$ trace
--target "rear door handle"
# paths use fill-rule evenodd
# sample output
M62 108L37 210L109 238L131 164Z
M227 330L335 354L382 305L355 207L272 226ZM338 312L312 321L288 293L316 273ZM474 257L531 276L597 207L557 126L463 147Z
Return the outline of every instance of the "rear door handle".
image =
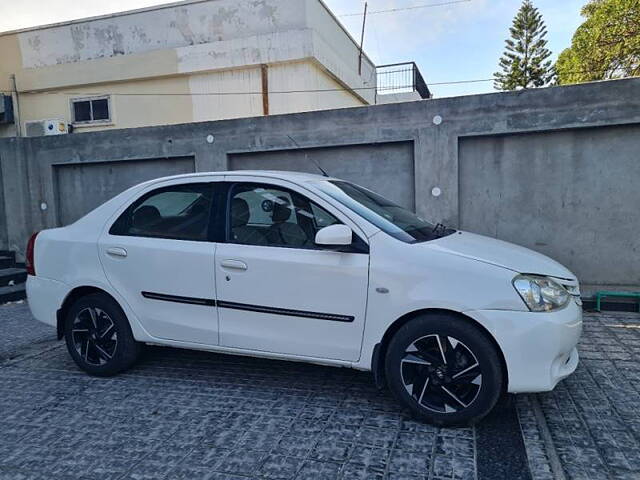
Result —
M237 260L228 259L222 261L221 264L222 267L225 268L237 270L247 270L248 268L247 264L241 261Z
M106 250L106 253L112 256L121 257L125 257L127 256L127 252L124 248L116 247L111 247Z

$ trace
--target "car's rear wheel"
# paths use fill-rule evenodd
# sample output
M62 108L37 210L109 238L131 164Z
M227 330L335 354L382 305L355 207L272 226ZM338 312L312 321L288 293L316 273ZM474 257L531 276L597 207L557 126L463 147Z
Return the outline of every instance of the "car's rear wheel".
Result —
M473 424L488 414L495 405L502 391L503 375L501 364L496 348L484 332L467 321L454 315L438 314L429 314L412 319L397 331L389 343L385 360L385 371L388 384L394 396L418 418L440 425Z
M98 293L85 296L77 300L68 311L65 321L65 338L68 350L75 363L84 371L94 376L111 376L131 367L139 356L142 347L134 338L126 316L118 304L112 299L106 295Z

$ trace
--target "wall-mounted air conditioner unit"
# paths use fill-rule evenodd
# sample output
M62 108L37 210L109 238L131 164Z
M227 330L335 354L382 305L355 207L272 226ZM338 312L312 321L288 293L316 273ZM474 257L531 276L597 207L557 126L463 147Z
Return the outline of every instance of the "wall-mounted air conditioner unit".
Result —
M14 122L13 109L12 97L9 95L0 95L0 124L8 124Z
M67 124L64 120L52 119L47 120L31 121L25 122L26 137L43 136L60 135L69 133Z

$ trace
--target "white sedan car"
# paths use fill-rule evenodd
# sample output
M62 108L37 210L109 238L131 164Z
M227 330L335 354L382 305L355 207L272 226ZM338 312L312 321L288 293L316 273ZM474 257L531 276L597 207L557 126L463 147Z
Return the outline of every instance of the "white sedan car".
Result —
M548 257L509 243L429 223L408 210L358 185L337 179L301 173L246 171L190 174L154 180L130 188L71 225L33 234L27 248L29 306L36 319L56 327L59 338L65 338L70 355L81 369L95 376L111 376L134 365L143 343L333 365L372 371L378 386L387 385L395 397L416 416L437 424L473 423L491 411L502 392L546 392L575 370L579 360L576 348L582 328L581 306L577 279L570 271Z

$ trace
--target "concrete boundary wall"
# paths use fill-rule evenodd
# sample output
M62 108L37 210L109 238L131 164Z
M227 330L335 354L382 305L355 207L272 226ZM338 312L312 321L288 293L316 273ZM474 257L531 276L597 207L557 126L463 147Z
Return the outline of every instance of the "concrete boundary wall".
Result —
M634 174L640 155L634 148L640 125L640 79L628 79L563 87L438 99L434 100L276 116L45 137L0 139L0 158L6 225L0 227L1 248L9 248L23 254L27 237L32 231L56 226L59 218L54 171L57 165L94 163L127 162L133 173L137 170L136 160L160 159L165 163L171 158L192 157L196 171L224 170L240 156L264 159L264 168L272 168L268 153L302 150L323 162L330 162L329 149L343 149L339 160L350 173L350 179L371 186L379 173L375 168L364 168L364 155L390 144L412 145L412 172L385 173L384 194L399 199L410 190L417 212L427 218L459 227L462 209L468 208L466 196L459 191L470 179L461 180L459 165L460 150L464 148L465 162L487 161L487 145L478 157L467 147L473 139L528 134L537 135L525 150L509 140L497 160L508 166L517 154L521 165L524 155L543 166L526 178L510 178L507 183L529 185L542 196L552 194L545 186L556 181L555 167L545 160L556 155L556 150L544 148L552 132L590 130L627 125L627 129L612 129L598 136L598 162L581 145L590 135L552 137L564 161L574 161L581 178L574 183L582 188L592 182L607 181L606 167L627 169ZM623 204L628 206L624 240L617 243L609 258L596 257L585 242L580 243L587 250L575 252L569 266L578 274L589 272L588 283L595 285L617 285L630 288L640 285L640 263L629 279L621 280L615 271L627 261L640 262L640 216L640 189L600 186L603 195L600 212L585 211L574 202L556 204L557 208L565 209L566 228L578 227L570 220L586 215L612 229L618 228L616 209ZM294 154L277 166L298 170L311 170L307 157ZM544 212L534 218L545 235L545 243L562 248L548 232L558 226L546 223ZM501 194L498 178L485 175L488 190ZM380 162L401 162L401 149L381 157ZM515 236L510 240L535 248L536 239ZM576 235L595 235L588 222L582 222ZM571 179L563 179L563 189L571 189ZM434 187L440 188L441 196L432 196ZM624 158L612 164L618 151ZM355 147L353 158L347 153Z

